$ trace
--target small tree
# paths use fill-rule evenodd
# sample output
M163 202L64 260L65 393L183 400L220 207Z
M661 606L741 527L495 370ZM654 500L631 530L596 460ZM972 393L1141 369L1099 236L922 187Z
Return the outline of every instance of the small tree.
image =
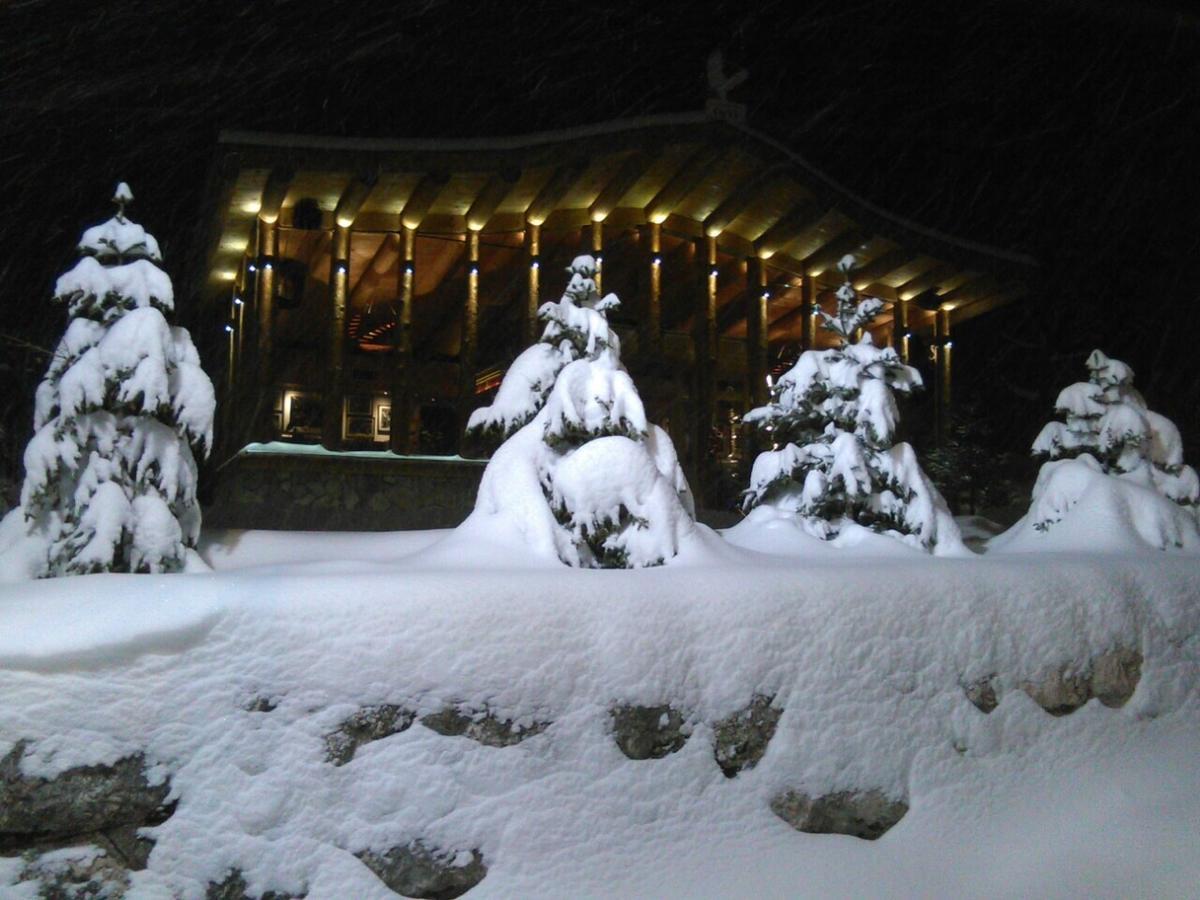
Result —
M884 305L878 298L860 298L849 278L855 259L847 255L838 264L845 281L836 293L836 308L831 314L821 310L822 327L839 338L837 348L805 351L794 366L772 386L769 404L747 412L745 417L774 448L759 455L753 465L749 487L744 493L744 509L766 506L799 516L810 534L832 539L848 521L897 536L930 551L940 541L956 542L958 533L944 501L922 470L908 443L893 443L898 414L893 391L907 395L923 385L918 371L904 364L891 347L876 348L866 328Z
M538 549L552 550L564 564L583 567L628 568L660 564L678 552L679 543L692 530L694 511L690 492L667 432L647 422L638 392L620 361L620 340L608 325L606 313L620 304L614 293L600 298L595 287L595 260L580 255L567 270L572 278L558 303L545 303L538 314L547 324L540 342L520 355L505 376L492 406L475 412L467 426L477 434L507 437L485 469L473 520L490 515L508 517L508 523Z
M1069 385L1060 392L1054 409L1064 420L1046 423L1031 448L1036 459L1057 460L1089 456L1105 474L1121 477L1154 489L1163 496L1181 506L1200 519L1200 482L1194 469L1183 462L1182 442L1179 431L1171 420L1149 409L1143 397L1132 385L1134 373L1126 363L1108 357L1099 350L1093 350L1086 362L1090 380Z
M24 453L25 472L20 508L30 534L46 544L42 577L97 572L169 572L183 568L186 548L196 546L201 513L196 499L197 453L207 455L212 439L214 392L186 328L169 326L166 317L173 312L173 290L155 238L124 215L133 196L123 182L114 194L116 216L84 232L78 247L80 261L57 281L53 299L65 305L71 319L36 395L33 436Z

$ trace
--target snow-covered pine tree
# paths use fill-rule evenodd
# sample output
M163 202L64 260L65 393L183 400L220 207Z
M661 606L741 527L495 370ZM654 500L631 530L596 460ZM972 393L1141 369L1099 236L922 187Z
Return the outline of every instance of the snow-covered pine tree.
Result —
M518 356L507 370L492 405L474 411L468 420L466 437L493 449L532 420L546 402L560 372L569 362L586 357L597 357L619 343L609 328L604 312L619 302L614 294L602 299L596 293L594 259L589 256L579 256L567 269L570 279L560 301L544 303L538 311L539 318L546 323L541 338Z
M944 500L921 468L910 444L894 443L898 412L893 392L908 394L923 385L917 370L905 364L891 347L876 347L866 329L884 304L877 297L860 298L849 277L855 258L846 255L838 264L845 280L836 293L836 309L831 313L820 310L822 327L839 338L837 348L807 351L772 387L768 405L751 410L744 417L774 449L761 453L753 464L749 488L743 493L745 510L766 506L786 515L794 515L808 532L822 539L834 538L850 521L930 551L939 545L957 548L960 536Z
M548 323L540 341L520 355L506 374L492 406L475 412L468 425L479 434L487 432L508 437L491 459L482 480L475 512L464 527L471 530L489 517L499 517L539 552L555 554L565 564L581 567L630 568L660 564L677 553L681 541L694 529L692 497L667 433L648 422L637 390L621 363L619 337L610 328L605 314L620 304L615 294L599 297L595 284L596 260L584 254L571 262L569 286L558 302L544 304L538 315Z
M1132 385L1134 373L1124 362L1110 358L1099 350L1093 350L1086 362L1090 380L1069 385L1060 392L1054 408L1064 419L1047 423L1034 441L1032 452L1035 457L1051 461L1088 456L1101 471L1153 489L1200 519L1200 482L1194 469L1184 463L1179 430L1171 420L1149 409L1143 397Z
M197 453L207 455L212 439L214 392L186 328L169 326L166 316L173 312L173 290L155 238L125 216L125 207L134 199L128 185L120 183L113 198L118 210L113 218L85 231L78 246L80 260L55 283L54 299L66 306L70 321L36 394L34 434L24 453L25 474L20 507L11 514L24 516L27 536L44 544L44 563L36 574L43 576L105 572L169 572L184 567L186 548L196 545L201 513L196 497Z

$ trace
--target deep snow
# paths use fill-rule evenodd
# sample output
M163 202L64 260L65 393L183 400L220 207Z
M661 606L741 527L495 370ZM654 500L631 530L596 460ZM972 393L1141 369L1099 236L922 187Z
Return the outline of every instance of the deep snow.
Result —
M667 567L635 571L570 570L510 545L472 546L469 534L324 535L253 532L210 534L200 550L215 571L173 576L100 575L0 586L0 755L21 737L35 741L24 771L42 775L143 750L173 782L179 809L161 826L148 871L133 874L137 897L198 896L231 865L243 869L252 890L308 888L310 898L393 897L351 853L421 838L449 848L482 848L490 872L470 897L1190 896L1200 876L1200 763L1200 564L1184 554L991 553L982 557L932 558L908 548L868 534L856 548L810 540L799 553L772 555L741 550L700 527L697 539ZM364 746L340 769L324 761L322 737L359 706L386 701L426 714L453 703L551 727L515 746L493 749L420 726ZM769 799L786 786L819 793L858 786L909 798L908 815L879 841L796 833L769 811ZM1145 658L1139 690L1121 710L1091 703L1064 719L1049 716L1017 684L1063 662L1080 664L1115 645L1138 648ZM606 731L613 704L664 702L686 711L694 730L684 749L661 760L628 761ZM754 693L773 694L785 713L759 766L726 780L712 758L712 722L745 705ZM965 700L961 684L995 672L1001 705L986 716ZM269 714L245 710L257 696L279 703Z

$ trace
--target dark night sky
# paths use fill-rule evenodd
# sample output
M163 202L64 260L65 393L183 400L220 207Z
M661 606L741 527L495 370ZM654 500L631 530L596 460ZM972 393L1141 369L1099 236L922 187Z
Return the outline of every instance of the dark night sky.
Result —
M126 178L138 196L133 215L159 237L177 286L194 241L204 177L220 128L407 137L491 135L584 124L624 116L697 109L705 102L704 60L718 46L751 77L733 96L748 105L750 124L784 141L846 185L886 208L943 231L1032 254L1044 262L1046 276L1026 302L982 320L962 335L957 396L984 401L1020 446L1032 439L1060 386L1083 376L1082 359L1094 344L1131 363L1151 406L1175 418L1197 463L1200 382L1189 354L1200 323L1200 179L1195 175L1200 121L1200 18L1171 5L1101 0L992 0L936 4L887 0L800 2L450 2L431 0L342 4L287 2L125 2L117 4L12 0L0 9L0 178L6 210L0 221L0 334L6 335L1 376L13 384L1 407L0 469L11 470L28 434L28 398L44 365L10 340L51 344L64 322L48 301L54 277L68 265L81 228L106 216L113 183Z

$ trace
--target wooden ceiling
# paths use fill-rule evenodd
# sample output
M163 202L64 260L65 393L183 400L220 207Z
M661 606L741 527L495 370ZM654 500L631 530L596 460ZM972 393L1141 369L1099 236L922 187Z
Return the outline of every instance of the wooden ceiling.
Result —
M660 222L665 234L681 237L715 236L725 269L748 256L761 256L778 275L817 275L818 290L836 286L835 262L848 252L857 258L856 286L886 300L910 299L931 290L957 322L1018 298L1038 273L1035 260L937 233L878 208L828 179L789 149L741 125L691 114L610 123L567 131L488 140L402 141L308 137L240 132L222 133L213 179L211 222L206 235L208 264L200 289L212 298L225 297L251 243L255 218L268 202L277 207L280 226L290 226L298 201L316 201L326 230L349 208L355 232L395 233L405 226L452 240L473 228L489 243L516 243L527 222L541 224L546 236L603 221L607 240L646 222ZM362 259L352 259L356 291L368 290L372 280L395 269L399 241L359 242ZM795 318L800 295L781 282L772 299L771 336L784 335ZM728 276L721 326L727 337L746 333L734 277ZM448 246L440 273L422 272L416 295L431 294L455 272L457 254ZM317 234L304 245L308 258L328 258L329 242ZM664 301L664 328L687 327L687 322Z

